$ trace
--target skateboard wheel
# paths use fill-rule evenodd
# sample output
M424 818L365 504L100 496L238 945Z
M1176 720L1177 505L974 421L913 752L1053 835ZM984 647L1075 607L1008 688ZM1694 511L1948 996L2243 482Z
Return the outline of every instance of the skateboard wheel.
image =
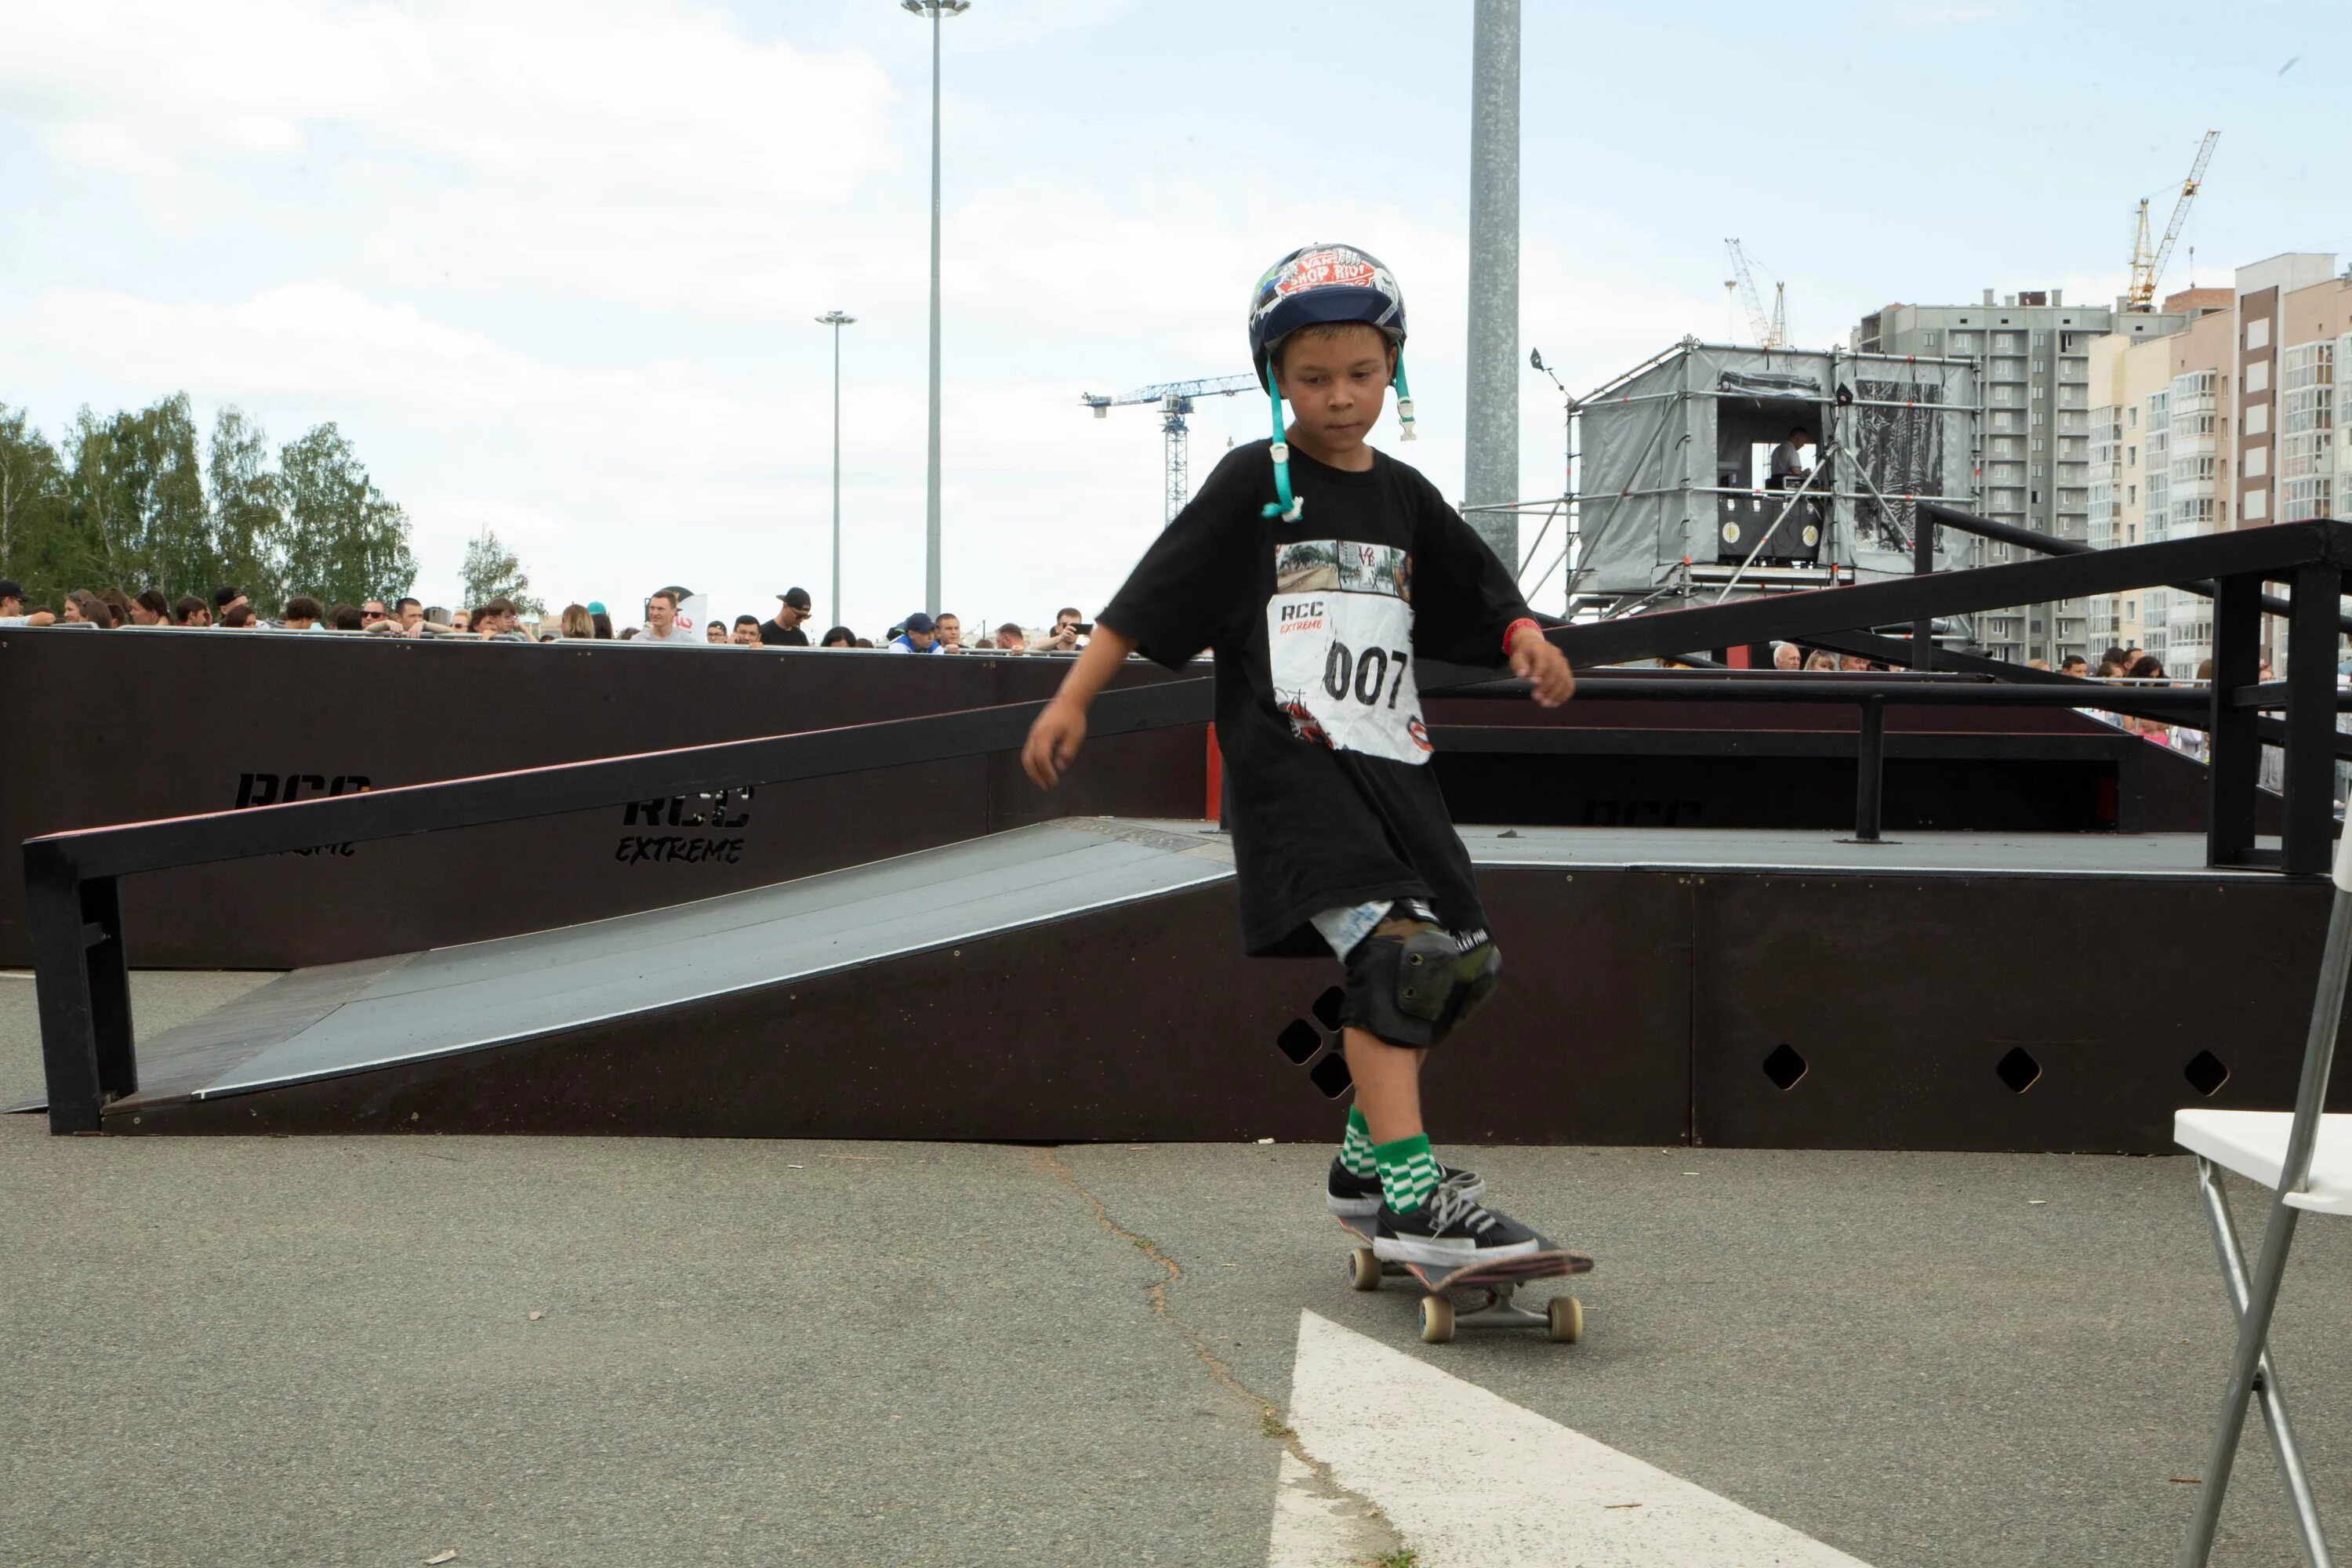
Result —
M1371 1291L1380 1289L1383 1274L1382 1263L1370 1247L1358 1247L1350 1255L1350 1272L1352 1287L1359 1291Z
M1548 1309L1548 1337L1555 1342L1574 1343L1580 1340L1582 1330L1582 1315L1580 1304L1574 1296L1561 1295L1551 1298Z
M1451 1342L1454 1332L1454 1317L1451 1302L1445 1296L1423 1296L1420 1305L1421 1339L1426 1343L1444 1343Z

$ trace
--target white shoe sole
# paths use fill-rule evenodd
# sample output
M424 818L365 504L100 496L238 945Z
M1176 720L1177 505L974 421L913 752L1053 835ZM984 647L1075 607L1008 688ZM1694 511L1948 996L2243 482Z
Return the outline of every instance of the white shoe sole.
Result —
M1376 1237L1371 1247L1376 1257L1385 1261L1409 1262L1433 1268L1454 1269L1526 1256L1545 1249L1539 1239L1487 1247L1458 1244L1434 1243L1410 1237Z

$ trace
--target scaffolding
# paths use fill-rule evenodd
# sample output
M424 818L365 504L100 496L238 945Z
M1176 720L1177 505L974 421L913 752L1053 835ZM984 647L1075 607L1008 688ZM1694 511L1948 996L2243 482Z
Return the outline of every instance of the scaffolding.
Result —
M1630 611L1910 574L1918 568L1916 502L1928 500L1980 511L1980 415L1973 359L1722 345L1686 338L1567 405L1567 479L1561 496L1477 510L1513 510L1542 521L1519 571L1529 602L1560 582L1570 618L1604 618ZM1809 473L1775 481L1767 454L1798 427L1813 436ZM1979 541L1937 528L1930 542L1934 571L1978 564Z

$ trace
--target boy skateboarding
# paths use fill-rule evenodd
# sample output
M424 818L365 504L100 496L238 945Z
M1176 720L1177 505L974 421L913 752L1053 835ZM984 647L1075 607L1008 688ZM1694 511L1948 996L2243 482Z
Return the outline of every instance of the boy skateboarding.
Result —
M1402 361L1406 311L1395 279L1373 257L1348 246L1320 245L1291 253L1257 281L1247 322L1253 363L1272 400L1274 437L1232 450L1138 563L1026 741L1024 769L1048 788L1078 754L1090 702L1132 651L1175 668L1209 648L1216 664L1216 735L1225 761L1244 946L1253 957L1333 952L1346 968L1343 1046L1356 1100L1327 1182L1326 1206L1371 1236L1380 1258L1449 1270L1527 1256L1550 1244L1480 1200L1484 1184L1435 1160L1422 1121L1418 1083L1424 1058L1492 993L1501 971L1468 863L1433 774L1413 671L1423 658L1511 668L1546 708L1570 699L1574 677L1524 605L1512 574L1419 472L1365 444L1393 383L1404 439L1412 439L1412 407Z

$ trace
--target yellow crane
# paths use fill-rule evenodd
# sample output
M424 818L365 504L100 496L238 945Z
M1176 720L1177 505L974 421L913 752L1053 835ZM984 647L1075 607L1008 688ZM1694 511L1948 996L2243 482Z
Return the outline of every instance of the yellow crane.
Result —
M1727 237L1725 242L1738 286L1759 346L1769 350L1787 346L1785 317L1785 284L1776 281L1773 308L1769 316L1766 316L1747 256L1738 238Z
M2203 136L2191 168L2181 186L2161 243L2151 248L2149 234L2149 198L2143 198L2137 203L2126 309L2139 313L2153 310L2157 286L2193 201L2197 195L2219 135L2218 130L2209 130Z

